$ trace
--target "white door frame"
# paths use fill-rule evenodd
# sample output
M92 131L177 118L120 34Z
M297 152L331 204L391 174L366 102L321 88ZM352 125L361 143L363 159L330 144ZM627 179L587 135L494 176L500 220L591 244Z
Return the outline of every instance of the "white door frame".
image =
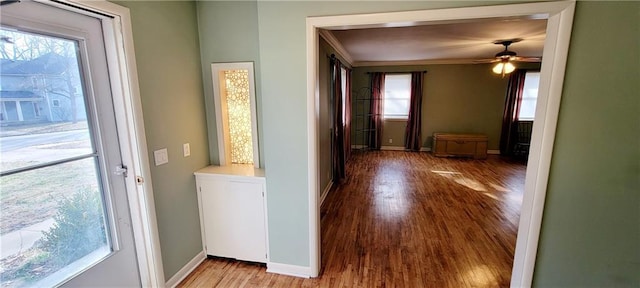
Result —
M103 27L113 98L123 163L128 169L128 175L125 179L133 232L141 283L143 287L164 287L165 283L155 209L151 177L140 96L130 14L128 8L104 1L60 0L56 2L41 0L36 0L55 6L68 9L68 5L84 9L90 14L96 12L113 18L110 27Z
M318 74L318 29L332 29L358 26L379 27L407 26L428 23L486 18L513 17L529 17L548 18L541 71L540 86L527 169L511 282L511 287L530 287L532 281L540 231L558 115L575 6L575 1L550 2L474 7L399 12L315 17L308 17L306 23L307 89L307 132L309 169L308 174L310 272L312 277L317 277L320 269L320 208L317 172L318 168L318 109L319 105Z

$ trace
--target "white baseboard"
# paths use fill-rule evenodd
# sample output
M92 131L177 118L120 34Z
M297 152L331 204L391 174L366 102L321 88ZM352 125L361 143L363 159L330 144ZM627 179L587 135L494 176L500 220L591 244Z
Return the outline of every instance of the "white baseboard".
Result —
M320 202L320 206L321 208L323 204L326 197L327 197L328 193L332 187L333 183L333 181L330 181L326 187L323 191L321 195Z
M382 146L381 145L380 150L395 151L405 151L405 147L401 146Z
M494 155L499 155L501 154L500 151L501 150L487 150L487 154Z
M267 264L267 268L266 272L291 276L303 278L310 278L311 272L310 267L301 266L286 264L277 263L269 262Z
M201 251L191 260L176 273L165 283L165 287L169 287L174 288L202 263L206 258L205 252Z
M405 147L397 146L381 146L380 150L397 151L404 151L406 150ZM352 149L358 149L367 148L367 146L365 145L351 145ZM419 150L422 152L427 152L431 151L431 148L429 147L423 147Z

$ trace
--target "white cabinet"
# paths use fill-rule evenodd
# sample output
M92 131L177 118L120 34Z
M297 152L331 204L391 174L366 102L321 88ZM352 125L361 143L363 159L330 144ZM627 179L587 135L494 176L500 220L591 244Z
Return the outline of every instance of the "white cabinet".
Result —
M264 172L249 165L231 165L227 166L210 166L195 172L199 205L204 250L207 255L217 256L255 262L267 263L267 242L265 190L265 183Z

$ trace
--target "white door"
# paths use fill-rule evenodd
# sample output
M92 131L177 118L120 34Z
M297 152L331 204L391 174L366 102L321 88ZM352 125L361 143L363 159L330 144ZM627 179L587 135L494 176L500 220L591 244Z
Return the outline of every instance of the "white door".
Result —
M20 103L32 115L41 115L35 119L1 114L0 141L0 241L1 287L25 286L140 286L141 282L134 243L125 185L126 169L121 169L122 163L102 27L110 18L70 8L59 8L48 2L23 1L2 6L0 54L1 64L0 99L8 104Z

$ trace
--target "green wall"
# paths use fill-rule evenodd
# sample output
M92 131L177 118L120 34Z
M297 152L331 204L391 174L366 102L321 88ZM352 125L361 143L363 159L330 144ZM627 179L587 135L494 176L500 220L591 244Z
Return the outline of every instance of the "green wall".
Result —
M307 16L314 16L435 8L476 5L484 4L473 2L440 2L420 1L366 2L365 6L362 1L350 2L322 2L310 1L292 2L258 1L258 21L262 84L262 102L265 161L269 164L266 170L270 258L272 262L309 267L309 234L307 136L306 61L305 26Z
M579 2L576 11L552 163L534 280L535 287L640 287L640 80L640 2Z
M640 151L639 74L639 7L637 2L578 2L553 159L534 281L535 286L639 286L640 256ZM305 17L312 16L502 4L507 2L433 2L429 1L397 2L262 2L255 7L244 2L198 3L198 12L201 34L202 61L260 61L256 74L261 90L258 94L262 116L262 154L267 164L267 178L270 255L273 262L304 266L309 266L307 173ZM149 151L167 146L170 153L170 164L152 168L165 274L169 278L201 249L195 194L192 171L208 163L203 91L201 78L207 80L206 65L200 66L194 4L186 2L119 2L131 8ZM237 31L251 33L226 42L230 33L208 33L219 26L234 30L227 20L212 26L203 22L223 18L237 10L253 23ZM179 158L179 147L186 141L192 142L191 158ZM247 47L239 47L237 43L246 43Z
M389 66L385 67L357 67L354 71L354 84L358 82L357 88L369 86L369 72L397 72L428 71L424 76L422 112L422 147L432 147L432 136L434 132L470 133L486 134L489 140L488 149L498 151L505 94L508 78L492 73L490 64L460 64L454 65ZM388 120L383 124L383 146L395 146L404 147L406 120ZM390 138L393 143L388 143Z
M148 146L153 188L165 278L169 279L190 260L202 250L202 246L195 183L193 172L209 164L209 157L200 65L200 56L196 15L196 5L192 2L157 2L128 1L115 3L130 8L146 136ZM159 166L153 165L153 150L167 148L169 155L169 163ZM189 142L191 147L191 157L182 157L182 144Z
M613 286L615 281L637 283L638 265L640 258L638 251L639 208L638 203L638 105L637 94L622 94L617 92L637 91L638 12L637 3L578 2L574 40L569 56L580 60L571 61L567 71L567 86L559 121L558 139L555 148L540 248L541 253L535 279L541 286L578 285L586 283L602 283ZM304 266L308 265L308 206L307 191L306 154L305 17L312 16L419 9L443 7L484 5L488 2L420 2L333 2L258 2L258 18L262 69L265 157L269 165L267 176L271 253L272 261ZM602 73L601 67L616 67L608 62L612 57L624 62L626 75ZM612 133L621 128L625 133L617 133L625 142L602 136ZM574 259L594 261L601 260L598 264L574 263ZM570 231L579 232L580 238L569 236ZM608 11L607 16L596 15L601 11ZM287 113L281 113L283 107L290 107ZM595 127L597 133L585 132ZM611 37L623 33L625 38ZM602 47L601 53L590 53ZM617 45L626 41L631 45ZM630 6L617 8L618 4ZM595 214L599 218L594 225ZM628 59L627 54L636 56Z
M319 113L318 126L318 130L319 168L318 175L319 193L322 193L328 186L332 179L332 146L333 120L331 114L331 76L330 55L334 55L340 60L343 65L348 66L348 63L340 56L336 50L321 37L319 38L318 73L319 81L318 86L319 98L318 109Z
M261 81L257 21L257 5L255 1L197 1L197 10L202 68L202 76L204 87L205 103L207 114L207 126L209 127L210 159L210 164L219 164L218 141L212 82L211 63L230 62L254 62L254 73L256 84L257 119L260 162L260 166L264 168L264 148L261 142L263 135L262 112Z

